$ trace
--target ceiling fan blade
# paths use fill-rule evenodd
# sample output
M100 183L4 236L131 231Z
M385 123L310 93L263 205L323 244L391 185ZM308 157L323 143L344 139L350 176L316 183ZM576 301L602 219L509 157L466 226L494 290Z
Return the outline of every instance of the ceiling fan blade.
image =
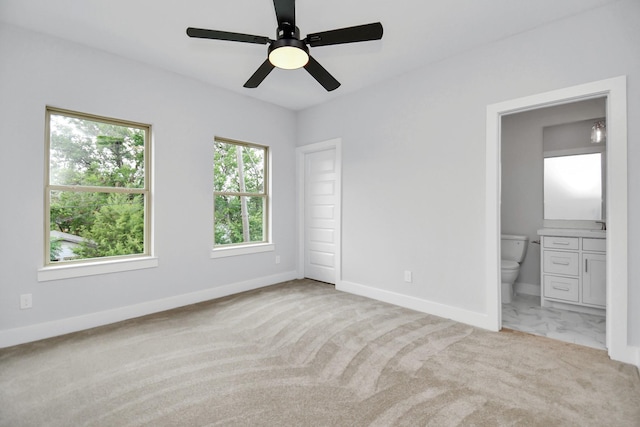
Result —
M338 88L340 84L329 72L316 61L313 57L309 56L309 62L303 67L328 91L332 91Z
M378 40L382 38L383 32L383 28L381 22L362 25L316 33L307 35L306 42L313 47L358 42L374 40Z
M273 0L278 26L281 26L283 22L288 23L291 27L295 27L295 0Z
M272 65L268 58L256 71L249 79L244 85L245 88L257 88L264 79L268 76L271 71L275 68L273 64Z
M267 44L272 41L267 37L238 33L214 30L195 28L190 27L185 31L189 37L222 40L241 42L261 44Z

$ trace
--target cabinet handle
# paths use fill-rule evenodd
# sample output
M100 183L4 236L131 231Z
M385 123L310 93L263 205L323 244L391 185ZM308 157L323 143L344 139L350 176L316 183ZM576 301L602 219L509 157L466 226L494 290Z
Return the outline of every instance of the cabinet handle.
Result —
M588 273L588 259L585 259L585 273Z
M553 241L553 244L556 245L569 245L569 242L565 241Z
M570 264L570 261L568 260L553 258L551 259L552 263L558 265L565 265L565 266Z
M552 285L553 289L563 291L568 291L571 289L568 287L554 285Z

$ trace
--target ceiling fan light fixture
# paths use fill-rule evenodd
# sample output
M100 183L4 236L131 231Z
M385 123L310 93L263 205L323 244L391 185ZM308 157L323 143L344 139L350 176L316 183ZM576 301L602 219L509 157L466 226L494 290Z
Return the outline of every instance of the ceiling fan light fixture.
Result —
M270 62L276 67L283 69L291 70L301 68L308 64L309 58L308 49L305 43L296 39L279 39L271 44L268 57Z

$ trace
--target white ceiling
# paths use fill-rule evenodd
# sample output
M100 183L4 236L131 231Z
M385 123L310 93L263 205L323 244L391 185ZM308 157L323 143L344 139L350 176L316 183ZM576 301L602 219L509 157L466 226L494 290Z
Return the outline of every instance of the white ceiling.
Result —
M257 89L245 89L243 84L266 58L267 45L188 38L185 31L188 26L251 34L275 38L276 21L272 0L0 0L0 21L59 37L167 69L242 94L295 110L304 109L462 52L617 0L359 0L297 0L296 5L297 24L303 37L311 33L380 21L385 29L383 39L379 41L311 48L311 53L343 86L328 94L304 69L289 71L275 69Z

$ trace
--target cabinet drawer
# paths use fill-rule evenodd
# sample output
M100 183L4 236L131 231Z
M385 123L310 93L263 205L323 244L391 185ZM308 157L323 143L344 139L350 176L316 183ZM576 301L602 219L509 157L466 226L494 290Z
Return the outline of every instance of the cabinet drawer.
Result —
M571 278L554 276L544 275L544 296L548 298L560 299L565 301L578 302L579 298L579 280L576 278Z
M606 252L606 239L590 238L583 238L582 249L586 251L593 251Z
M543 268L545 273L551 273L577 276L579 273L579 257L578 252L571 252L549 251L545 250L543 253Z
M549 236L545 236L543 239L544 248L558 249L579 250L579 237L565 237Z

